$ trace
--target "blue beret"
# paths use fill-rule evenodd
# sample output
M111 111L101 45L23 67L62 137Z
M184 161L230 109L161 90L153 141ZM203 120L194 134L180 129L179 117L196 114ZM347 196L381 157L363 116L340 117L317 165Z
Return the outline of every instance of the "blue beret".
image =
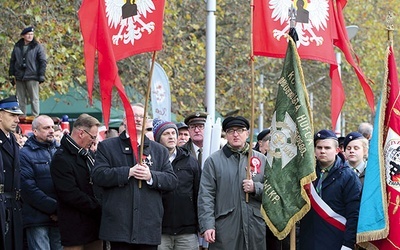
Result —
M6 99L0 100L0 110L3 111L5 111L14 114L22 115L23 113L20 109L18 101L16 96L11 96L7 98Z
M248 120L241 116L236 116L238 117L229 117L225 118L222 124L222 128L224 132L225 131L230 128L233 127L244 127L247 129L249 129L250 126Z
M352 141L356 139L364 138L362 134L358 132L352 132L350 133L345 137L344 142L344 149L346 149L347 145Z
M338 139L336 135L333 131L329 130L321 130L315 134L314 137L314 145L316 145L316 143L318 140L331 139L338 140Z
M22 35L20 36L24 35L29 32L33 32L34 30L35 29L31 26L29 27L27 27L23 29L20 35Z
M266 129L262 131L257 135L257 139L258 141L261 140L270 133L270 129Z

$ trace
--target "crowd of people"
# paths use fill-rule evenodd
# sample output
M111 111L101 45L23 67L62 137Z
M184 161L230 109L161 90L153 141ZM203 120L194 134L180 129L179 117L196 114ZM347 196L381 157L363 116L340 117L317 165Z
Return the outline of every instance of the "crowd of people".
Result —
M0 100L0 249L64 249L68 250L97 249L159 249L164 250L229 249L246 250L261 249L290 249L289 237L279 241L266 225L260 211L263 196L264 174L268 169L266 157L274 132L268 129L259 132L256 145L249 145L250 125L248 120L242 116L226 117L222 124L222 135L220 149L203 160L204 132L207 113L198 111L187 115L183 121L176 124L156 118L151 120L140 103L132 104L137 132L131 136L126 129L128 123L125 116L120 128L106 130L104 141L100 141L99 130L100 122L90 115L82 114L74 122L71 131L63 131L48 115L40 115L39 102L39 87L44 82L47 61L44 49L34 37L34 27L23 28L11 55L9 73L11 82L16 88L17 97L13 96ZM330 130L319 130L314 137L317 179L313 182L314 198L330 213L320 214L321 208L313 204L311 209L297 225L298 247L305 250L320 249L355 249L356 230L361 192L364 179L369 142L372 132L371 123L361 123L358 131L339 138ZM18 125L20 116L25 116L28 102L32 108L32 131L27 137ZM339 218L343 225L338 226L331 222L332 218ZM138 150L133 149L132 141L137 141Z
M99 142L99 120L87 114L81 114L74 122L71 131L61 131L52 118L46 115L39 115L32 121L32 131L23 146L17 137L23 133L18 130L19 116L23 114L15 95L0 101L0 185L0 243L2 249L159 249L163 250L232 249L290 249L288 238L279 241L267 227L260 211L264 187L264 171L268 171L266 156L273 141L273 131L266 129L258 133L256 143L252 149L248 141L251 127L248 120L241 116L225 118L222 124L226 142L221 148L209 156L201 166L206 112L195 112L186 116L184 122L175 123L157 118L149 120L142 103L131 104L135 117L136 135L130 135L126 129L127 121L124 117L120 131L108 130L105 139ZM328 208L331 214L321 214L321 208L312 204L311 209L297 225L297 244L299 249L360 249L355 242L358 214L371 130L371 125L365 131L361 125L359 132L352 132L340 140L332 130L319 130L314 137L317 179L313 183L314 199ZM131 143L131 136L137 143L138 151L144 143L140 159L136 159ZM330 222L332 218L341 218L341 227ZM60 140L56 140L56 133L60 133ZM250 178L246 173L250 167Z

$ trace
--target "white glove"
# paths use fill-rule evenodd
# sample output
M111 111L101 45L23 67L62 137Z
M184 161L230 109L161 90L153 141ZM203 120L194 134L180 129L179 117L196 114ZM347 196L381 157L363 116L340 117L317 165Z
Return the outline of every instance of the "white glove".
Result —
M342 245L341 249L339 250L352 250L352 249L346 246Z

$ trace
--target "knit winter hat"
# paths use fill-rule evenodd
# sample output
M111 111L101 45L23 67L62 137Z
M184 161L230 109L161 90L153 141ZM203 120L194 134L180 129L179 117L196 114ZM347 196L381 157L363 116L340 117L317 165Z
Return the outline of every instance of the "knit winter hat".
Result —
M171 122L165 121L161 119L157 118L156 117L153 121L153 132L154 138L156 142L160 142L160 140L161 136L166 129L171 128L175 129L176 133L177 134L178 134L178 130L175 124Z

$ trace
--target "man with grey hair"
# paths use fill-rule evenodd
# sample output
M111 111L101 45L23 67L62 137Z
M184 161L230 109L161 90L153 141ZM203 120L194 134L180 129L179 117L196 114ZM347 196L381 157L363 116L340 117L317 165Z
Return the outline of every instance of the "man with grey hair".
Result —
M366 139L370 140L372 136L373 129L373 125L372 124L367 122L364 122L360 124L358 128L358 132L363 135Z
M50 163L56 150L56 142L54 138L54 121L48 115L40 115L33 120L32 125L33 135L29 137L24 146L20 151L21 179L21 192L24 203L22 207L23 223L26 230L27 243L29 249L62 249L59 230L57 223L57 205L56 194L50 172Z
M51 165L51 173L57 194L58 204L58 219L61 237L61 242L64 250L79 249L102 249L102 241L98 238L101 213L101 207L94 193L91 172L94 162L90 148L96 141L100 124L97 119L87 114L81 114L74 123L71 135L64 135L61 140L61 144L54 156Z
M128 129L121 133L118 137L110 138L99 143L96 155L96 161L92 173L94 184L103 188L102 201L102 216L99 237L110 242L111 249L137 249L156 250L161 241L161 228L164 211L162 200L162 194L175 189L178 182L170 163L168 150L157 142L152 141L145 135L146 131L141 131L145 116L143 105L132 104L136 128L136 134L130 134ZM142 139L144 135L143 150L140 154L140 160L135 156L133 148L137 145L132 145L130 137L137 142L139 148ZM127 120L125 115L123 122L126 128Z

